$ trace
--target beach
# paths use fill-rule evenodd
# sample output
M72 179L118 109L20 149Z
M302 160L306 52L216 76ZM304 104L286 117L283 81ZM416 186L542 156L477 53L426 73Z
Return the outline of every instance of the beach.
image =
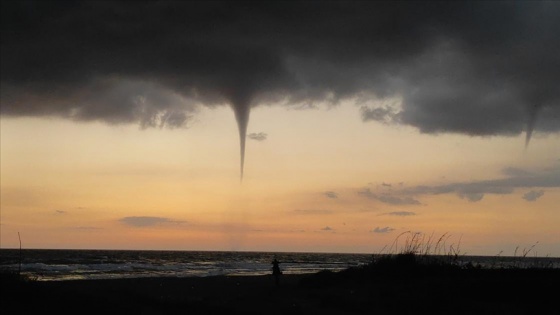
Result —
M304 275L282 275L278 286L271 275L259 276L223 276L175 278L171 277L100 280L45 281L2 281L2 309L11 311L3 314L37 314L47 312L55 314L416 314L420 313L439 314L525 314L546 313L557 310L557 295L560 272L556 269L538 270L463 270L459 272L413 275L406 274L370 275L358 272L322 272Z

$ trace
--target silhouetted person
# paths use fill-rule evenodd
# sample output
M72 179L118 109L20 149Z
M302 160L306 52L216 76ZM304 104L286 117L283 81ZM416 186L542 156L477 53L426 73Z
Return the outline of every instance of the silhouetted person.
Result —
M280 264L278 260L275 258L272 262L273 267L272 268L272 273L275 279L275 283L278 287L279 283L279 279L282 272L280 269L279 264Z

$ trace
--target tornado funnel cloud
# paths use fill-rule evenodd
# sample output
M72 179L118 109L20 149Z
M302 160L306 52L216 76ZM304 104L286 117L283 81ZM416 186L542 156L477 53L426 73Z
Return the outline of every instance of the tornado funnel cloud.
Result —
M532 135L534 126L534 122L530 121L528 124L527 131L526 130L525 148L526 149L528 148Z
M245 104L233 104L232 108L233 108L235 115L237 123L239 133L240 147L240 181L244 180L243 179L244 170L245 150L246 136L249 118L250 112L250 107Z
M528 117L526 134L525 145L525 150L528 147L534 130L537 118L537 115L540 107L537 105L530 107L529 117Z

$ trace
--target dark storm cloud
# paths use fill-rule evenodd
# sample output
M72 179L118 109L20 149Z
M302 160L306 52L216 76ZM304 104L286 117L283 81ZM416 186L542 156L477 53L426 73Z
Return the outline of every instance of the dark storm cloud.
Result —
M214 106L228 104L234 109L240 132L242 157L250 107L267 102L277 102L313 109L315 103L324 101L334 104L343 99L361 99L362 120L411 125L426 133L452 132L473 135L517 135L523 131L558 132L560 128L560 42L560 4L553 2L218 2L115 1L87 2L2 1L1 20L1 112L3 116L58 116L81 121L99 120L111 123L139 123L142 127L161 126L178 127L186 125L198 105ZM369 98L379 100L400 99L399 104L376 105L363 100Z
M418 186L403 190L401 193L413 195L434 195L454 193L460 197L469 201L474 202L482 200L485 194L494 194L503 195L513 193L516 189L549 188L560 188L560 167L555 167L539 172L531 172L523 170L510 168L504 169L505 178L460 183L456 183L434 186ZM534 201L544 194L543 190L528 192L522 197L528 201Z
M171 223L185 223L182 221L177 221L162 217L140 216L132 216L128 217L124 217L118 220L124 224L135 227L148 227Z
M267 134L263 132L258 132L260 133L251 133L246 136L251 140L262 141L266 140L268 135Z

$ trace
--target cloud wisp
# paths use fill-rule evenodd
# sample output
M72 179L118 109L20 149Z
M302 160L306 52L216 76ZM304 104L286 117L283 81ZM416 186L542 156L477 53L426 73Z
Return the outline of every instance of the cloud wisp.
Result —
M360 100L362 120L413 126L423 133L458 133L476 136L491 135L517 135L525 131L527 145L534 131L547 133L560 131L560 57L557 52L560 47L560 4L553 2L360 2L356 1L326 2L254 2L241 5L237 2L185 2L145 1L78 2L10 1L2 4L1 21L0 109L2 116L57 116L79 121L102 121L110 124L137 123L143 127L185 127L199 106L231 106L237 122L240 140L241 175L243 171L246 137L251 108L263 104L286 104L291 107L313 108L317 102L338 103L342 100ZM398 104L384 102L383 107L374 102L395 99L401 100Z
M404 217L409 216L413 216L417 214L415 212L405 211L395 211L393 212L388 212L380 214L381 215L398 216Z
M250 140L262 141L266 140L268 136L267 134L263 132L258 132L260 133L251 133L247 135L247 138L252 139Z
M293 213L299 215L329 215L333 213L333 211L324 209L297 209L292 212Z
M91 226L79 226L75 228L75 229L83 231L93 231L102 230L102 228Z
M386 227L380 228L382 227L377 227L370 231L373 233L378 233L382 234L385 233L389 233L395 230L395 229L390 227Z
M163 217L143 216L131 216L127 217L124 217L118 220L123 224L134 227L151 227L163 225L168 224L181 224L186 222L184 221L178 221Z
M386 204L397 205L421 205L420 201L412 197L408 196L399 196L394 194L380 193L382 194L375 193L369 188L365 188L357 192L358 194L372 200L376 200Z
M338 198L338 194L336 192L332 191L328 191L324 192L324 195L328 198L332 199L336 199Z
M544 195L544 190L531 190L523 195L523 199L527 200L525 201L533 202L535 201Z

